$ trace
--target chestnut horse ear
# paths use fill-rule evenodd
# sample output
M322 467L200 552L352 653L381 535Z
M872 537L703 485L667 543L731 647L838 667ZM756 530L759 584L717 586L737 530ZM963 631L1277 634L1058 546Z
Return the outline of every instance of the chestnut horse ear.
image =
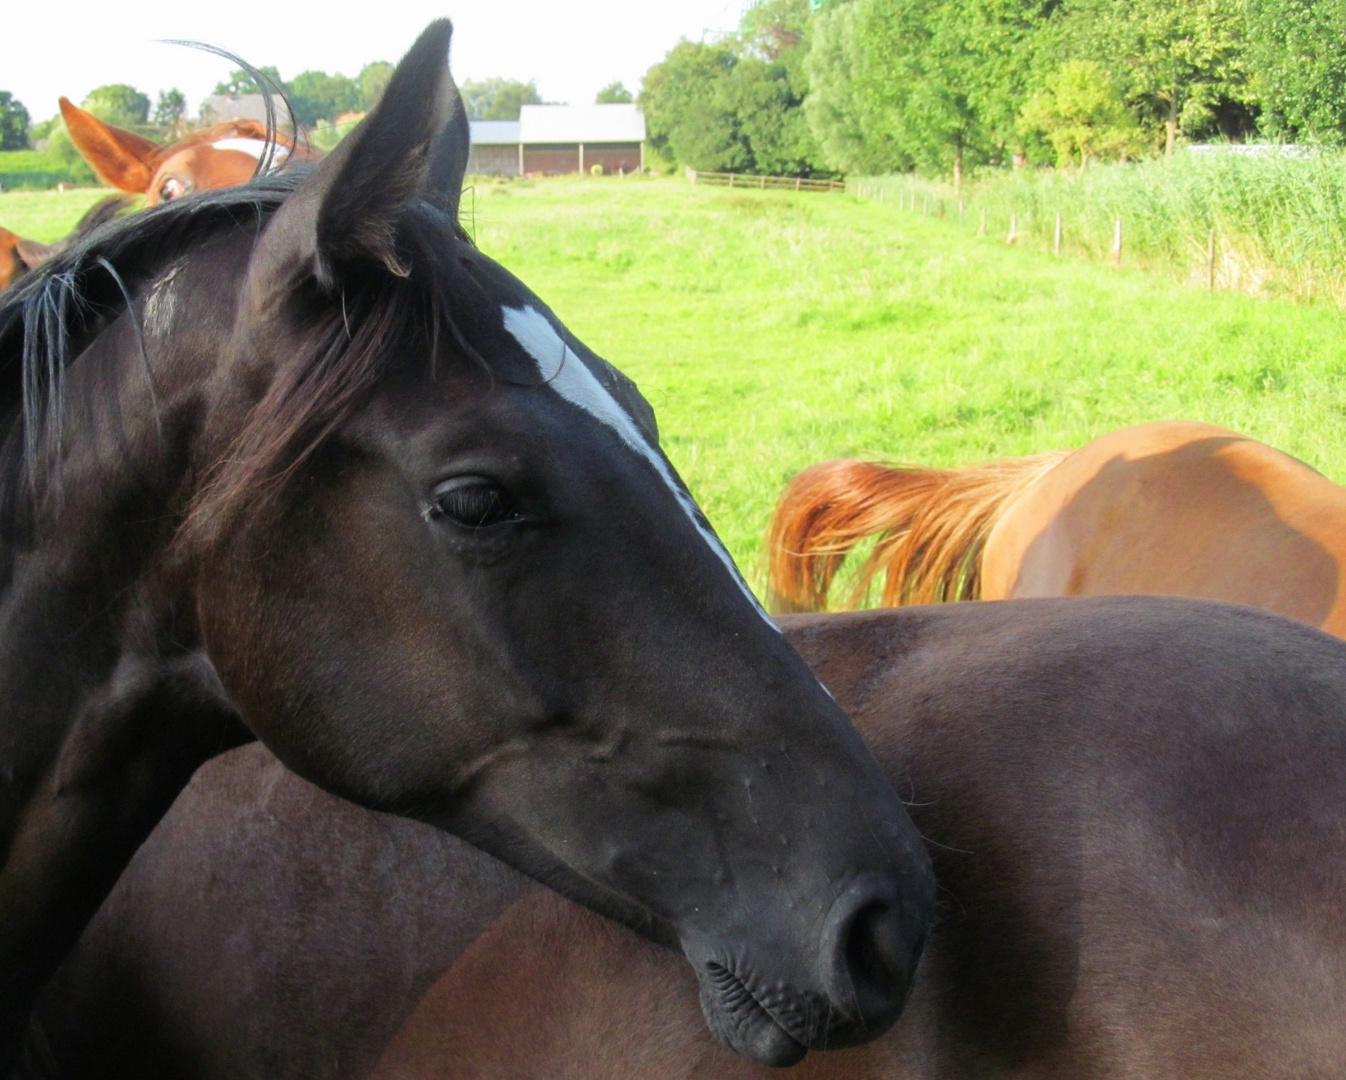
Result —
M105 123L90 113L73 105L66 97L60 97L59 102L62 116L75 147L104 181L124 191L140 194L148 192L155 172L154 162L160 150L156 144L141 136Z
M15 249L19 257L29 270L34 269L43 262L60 252L62 246L54 244L44 244L33 240L18 238L15 244Z

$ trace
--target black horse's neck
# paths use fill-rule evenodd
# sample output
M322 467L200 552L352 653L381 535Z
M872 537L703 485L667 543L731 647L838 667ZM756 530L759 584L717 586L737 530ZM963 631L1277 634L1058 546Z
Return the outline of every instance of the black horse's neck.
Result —
M123 348L131 319L145 319L139 304L68 369L59 481L29 485L22 477L16 410L0 442L6 449L0 561L0 939L0 1063L9 1063L33 998L110 889L128 860L203 760L250 738L200 648L185 576L169 554L188 476L204 371L184 364L151 387L139 348Z

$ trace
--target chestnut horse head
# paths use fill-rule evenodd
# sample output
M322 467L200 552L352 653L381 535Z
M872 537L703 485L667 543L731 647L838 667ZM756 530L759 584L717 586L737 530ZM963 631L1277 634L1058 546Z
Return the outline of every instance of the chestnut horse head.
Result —
M145 195L150 206L168 202L194 192L220 189L241 185L256 176L264 162L275 167L308 155L289 138L279 135L268 141L266 126L254 120L238 120L217 124L162 147L145 137L106 123L62 96L59 107L73 143L101 179L122 191Z
M320 164L131 214L50 261L0 305L0 657L0 1020L15 1031L40 984L201 760L253 733L297 773L353 802L419 819L464 837L534 877L684 953L696 972L707 1019L723 1041L756 1059L786 1065L813 1049L876 1038L900 1013L934 913L931 862L901 800L835 702L756 601L660 447L652 411L632 383L583 344L520 280L472 246L457 218L469 148L467 116L448 71L449 23L434 23L399 64L377 109Z

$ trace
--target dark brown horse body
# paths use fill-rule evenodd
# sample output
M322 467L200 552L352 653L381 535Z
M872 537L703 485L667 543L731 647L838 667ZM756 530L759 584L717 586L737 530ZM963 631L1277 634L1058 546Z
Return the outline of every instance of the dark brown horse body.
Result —
M1150 597L919 608L784 620L788 636L855 720L928 841L938 874L940 915L903 1018L876 1044L807 1058L798 1075L816 1080L1193 1077L1285 1080L1346 1074L1346 683L1346 645L1311 628L1246 608ZM41 1004L40 1024L57 1076L308 1077L360 1077L382 1051L377 1078L656 1080L691 1076L746 1080L770 1073L719 1048L698 1018L696 981L675 956L540 889L512 906L416 1004L421 988L484 923L514 902L521 885L468 850L440 846L430 858L405 824L302 794L255 750L210 764L139 854Z

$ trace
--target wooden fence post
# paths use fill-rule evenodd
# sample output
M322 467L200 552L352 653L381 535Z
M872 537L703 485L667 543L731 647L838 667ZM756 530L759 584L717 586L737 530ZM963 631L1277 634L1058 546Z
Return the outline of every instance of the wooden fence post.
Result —
M929 203L929 198L928 193L922 193L922 215L927 217L929 211L928 207Z
M1017 213L1011 213L1010 227L1006 242L1009 244L1014 244L1018 238L1017 223Z
M1122 223L1120 219L1114 222L1114 236L1111 254L1116 264L1120 266L1122 253Z
M1055 217L1054 244L1054 255L1059 258L1061 253L1062 235L1062 215L1058 212Z
M976 235L979 237L983 237L987 235L987 212L985 208L982 208L980 216L980 225Z
M1208 289L1213 292L1215 287L1216 247L1216 231L1213 227L1209 232L1207 257L1208 261Z

